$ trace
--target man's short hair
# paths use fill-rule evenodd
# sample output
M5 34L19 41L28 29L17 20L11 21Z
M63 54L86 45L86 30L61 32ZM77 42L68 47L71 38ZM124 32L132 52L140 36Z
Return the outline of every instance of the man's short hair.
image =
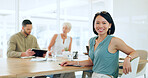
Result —
M26 27L27 24L31 24L33 23L29 20L27 19L23 21L22 24L23 27Z

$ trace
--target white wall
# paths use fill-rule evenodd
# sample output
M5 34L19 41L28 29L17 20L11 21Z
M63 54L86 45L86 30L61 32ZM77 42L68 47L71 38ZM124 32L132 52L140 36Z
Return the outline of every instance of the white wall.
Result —
M136 49L140 49L147 50L148 52L148 7L147 3L148 5L148 0L113 0L113 12L114 20L116 27L115 36L116 36L123 39L127 44L136 50ZM125 57L126 55L121 52L120 53L120 57ZM146 71L147 72L147 76L146 78L148 77L148 65ZM143 76L139 76L141 77L137 77L139 78L143 78Z
M128 45L135 49L140 49L147 50L148 52L148 8L147 10L148 5L146 4L148 4L148 0L113 0L113 12L114 20L116 27L115 35L120 38L124 40Z

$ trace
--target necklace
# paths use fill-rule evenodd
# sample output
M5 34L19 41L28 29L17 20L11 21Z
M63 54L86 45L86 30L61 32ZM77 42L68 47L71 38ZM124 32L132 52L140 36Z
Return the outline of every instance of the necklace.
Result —
M63 38L66 38L68 36L64 36L63 34Z

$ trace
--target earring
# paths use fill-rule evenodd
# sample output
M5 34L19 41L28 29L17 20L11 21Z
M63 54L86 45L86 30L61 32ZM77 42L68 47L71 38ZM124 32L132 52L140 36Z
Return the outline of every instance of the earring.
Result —
M109 36L111 32L111 28L109 28Z

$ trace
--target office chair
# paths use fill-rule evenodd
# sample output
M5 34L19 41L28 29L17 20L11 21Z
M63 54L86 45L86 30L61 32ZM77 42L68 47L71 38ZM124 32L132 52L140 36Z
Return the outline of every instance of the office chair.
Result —
M144 64L139 64L138 67L136 77L143 75L144 75L144 78L146 78L146 63ZM141 60L147 60L148 54L148 52L144 50L136 50L136 52L137 52L139 57L140 57Z
M93 70L86 70L88 71L83 71L82 78L86 78L87 75L89 78L91 78L93 72L91 71ZM89 46L86 46L86 49L89 56Z
M140 57L138 57L134 59L131 61L131 64L132 72L129 72L129 74L125 74L123 73L120 78L135 78L136 76L138 65Z

